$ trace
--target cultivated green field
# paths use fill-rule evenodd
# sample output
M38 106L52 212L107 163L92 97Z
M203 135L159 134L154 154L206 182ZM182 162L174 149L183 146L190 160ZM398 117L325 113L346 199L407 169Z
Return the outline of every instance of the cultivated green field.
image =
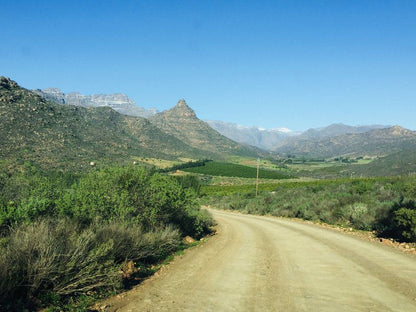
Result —
M244 178L256 178L257 170L255 167L252 167L236 164L220 162L214 162L206 162L204 166L183 169L183 171L206 175L217 176L239 177ZM265 179L289 179L293 177L283 173L276 171L260 169L259 177Z

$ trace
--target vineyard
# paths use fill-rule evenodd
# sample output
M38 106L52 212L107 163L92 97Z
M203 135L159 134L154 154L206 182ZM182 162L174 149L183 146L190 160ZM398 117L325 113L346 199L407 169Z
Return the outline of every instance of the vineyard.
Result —
M191 168L186 168L182 170L189 172L200 174L215 176L237 177L244 178L256 178L257 172L257 168L237 164L218 162L215 161L211 162L207 162L202 166L195 167ZM289 179L294 177L279 172L270 170L260 169L259 173L259 177L263 179Z

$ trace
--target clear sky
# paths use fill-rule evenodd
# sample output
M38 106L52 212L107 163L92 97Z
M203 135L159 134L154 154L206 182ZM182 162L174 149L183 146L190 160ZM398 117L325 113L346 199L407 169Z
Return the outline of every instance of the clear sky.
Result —
M160 1L114 1L96 0L46 1L0 0L0 75L8 76L28 89L58 87L66 93L76 91L86 94L103 93L125 93L141 107L163 110L172 107L180 98L184 98L201 119L222 120L248 126L260 126L266 128L286 127L295 130L326 126L337 121L352 125L377 124L396 124L416 130L416 0L399 0L261 1L230 0Z

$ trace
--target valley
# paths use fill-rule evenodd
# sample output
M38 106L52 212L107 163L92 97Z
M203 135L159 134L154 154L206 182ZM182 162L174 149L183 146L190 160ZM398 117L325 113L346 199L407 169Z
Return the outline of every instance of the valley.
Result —
M145 309L165 311L195 310L203 301L206 311L234 309L240 311L262 309L270 310L305 311L312 309L348 311L414 309L413 277L414 257L299 221L303 219L309 222L369 233L380 240L403 244L410 250L416 248L415 216L416 212L416 132L397 126L368 126L352 127L341 124L295 133L283 128L271 131L255 128L244 128L222 122L204 122L182 98L170 109L163 111L141 109L124 94L86 96L79 93L63 94L59 89L27 90L9 78L0 78L0 310L51 308L66 311L89 309L100 299L139 284L136 289L104 304L106 311L137 311ZM186 253L165 267L175 254L181 254ZM369 254L377 254L378 260L373 260ZM205 204L212 209L200 209Z
M0 63L0 312L233 311L299 311L416 312L416 77L415 73L416 1L100 1L21 1L3 1L0 7L2 27Z

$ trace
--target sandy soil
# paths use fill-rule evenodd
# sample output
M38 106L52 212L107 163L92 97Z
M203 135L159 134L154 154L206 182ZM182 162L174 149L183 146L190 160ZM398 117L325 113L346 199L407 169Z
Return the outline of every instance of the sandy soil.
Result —
M347 311L416 311L416 255L406 254L388 246L310 224L282 219L238 214L222 211L210 210L218 223L217 234L199 246L191 249L176 259L157 274L131 291L108 300L99 305L107 311Z

